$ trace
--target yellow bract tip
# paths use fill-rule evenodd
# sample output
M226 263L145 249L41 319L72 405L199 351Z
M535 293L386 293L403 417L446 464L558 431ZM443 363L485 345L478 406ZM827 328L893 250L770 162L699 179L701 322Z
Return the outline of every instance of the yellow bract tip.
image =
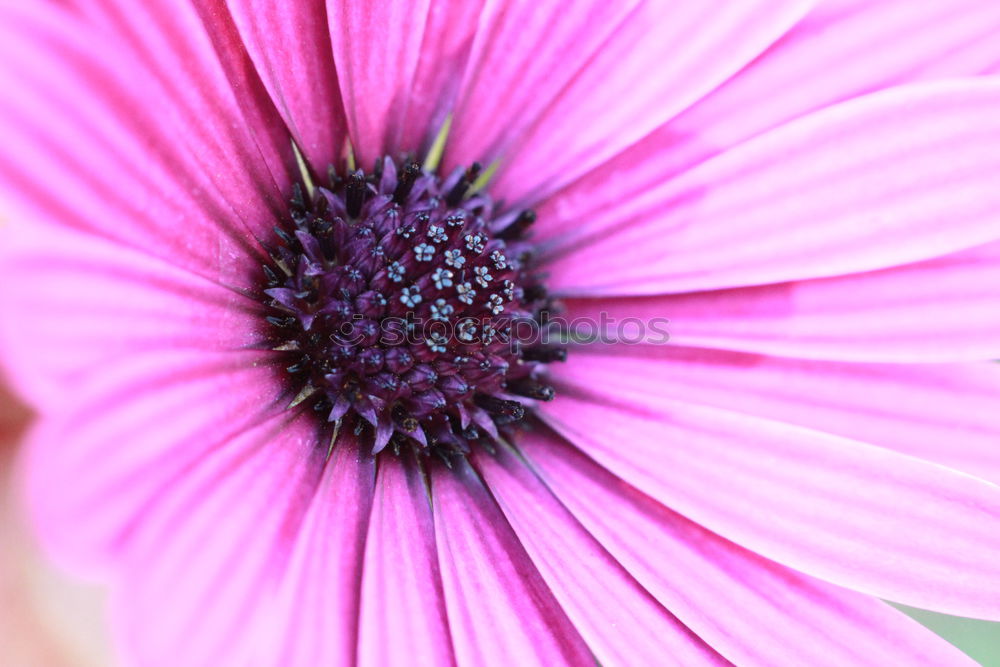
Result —
M310 202L312 200L315 187L306 162L300 150L295 141L291 142L302 180L306 188Z
M306 385L292 401L288 406L288 408L292 408L300 404L310 397L310 396L318 390L311 385Z
M346 137L343 150L344 157L347 167L349 173L353 173L357 169L355 156L351 142L349 138Z
M436 171L441 161L448 136L452 125L453 116L450 112L446 117L444 122L435 139L424 161L423 168L428 171Z
M469 189L469 193L474 193L486 187L499 167L500 162L499 160L495 160L483 171L480 174L472 184Z
M342 423L341 418L335 421L333 428L333 432L330 439L328 449L326 456L326 461L329 461L331 455L335 444L338 438Z

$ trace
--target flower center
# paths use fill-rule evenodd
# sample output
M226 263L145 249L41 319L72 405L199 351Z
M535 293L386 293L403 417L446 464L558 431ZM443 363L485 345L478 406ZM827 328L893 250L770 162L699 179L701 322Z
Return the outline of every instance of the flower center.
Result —
M272 263L262 267L269 336L274 348L288 355L287 372L297 393L293 406L307 403L332 431L330 447L344 429L349 429L376 454L390 445L397 454L405 447L441 455L468 452L474 443L490 444L523 419L535 401L552 400L554 391L539 376L545 363L565 360L566 348L538 342L551 302L532 267L532 250L524 235L536 216L528 210L495 215L489 195L474 189L480 165L457 170L443 180L410 161L397 168L392 158L380 158L371 174L358 170L341 177L331 171L329 187L316 187L308 198L298 186L291 202L289 220L275 228L277 243L269 249Z

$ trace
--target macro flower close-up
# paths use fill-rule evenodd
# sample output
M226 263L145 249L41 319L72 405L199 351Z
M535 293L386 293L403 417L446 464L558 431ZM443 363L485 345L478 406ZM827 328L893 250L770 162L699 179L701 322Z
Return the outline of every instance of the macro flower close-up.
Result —
M974 659L903 612L906 608L1000 622L1000 232L1000 4L995 0L569 0L562 2L399 0L4 0L0 12L0 379L32 416L9 477L34 540L59 569L108 591L106 625L116 663L141 666L492 665L975 665Z

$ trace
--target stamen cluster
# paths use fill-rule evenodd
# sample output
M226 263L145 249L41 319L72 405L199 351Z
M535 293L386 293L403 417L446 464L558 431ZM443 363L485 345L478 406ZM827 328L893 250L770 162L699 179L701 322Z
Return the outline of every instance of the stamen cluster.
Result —
M291 202L289 219L275 228L278 241L269 251L273 262L263 267L270 340L288 357L287 372L297 393L292 405L308 404L332 430L331 446L346 426L377 453L390 446L398 452L404 447L445 455L468 451L474 442L488 443L523 417L534 400L551 400L554 391L540 379L543 364L565 359L565 349L524 341L524 332L539 332L551 302L531 268L532 252L523 235L535 218L532 211L515 211L496 216L490 197L474 188L480 166L456 170L444 180L408 160L399 169L391 158L381 158L370 175L358 169L341 176L331 170L327 186L314 187L309 197L298 187Z

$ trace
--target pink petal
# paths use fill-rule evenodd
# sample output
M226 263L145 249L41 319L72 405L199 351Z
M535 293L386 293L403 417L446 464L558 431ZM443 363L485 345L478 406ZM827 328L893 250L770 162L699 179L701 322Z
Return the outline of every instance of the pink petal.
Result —
M465 0L459 3L442 0L430 0L417 67L409 92L404 99L405 113L393 120L393 126L399 128L399 136L390 143L398 150L414 150L424 155L447 117L453 109L474 40L478 30L485 0Z
M974 75L997 71L1000 66L1000 48L995 37L1000 27L1000 4L981 0L958 0L946 3L916 2L909 0L839 0L822 2L765 53L697 104L551 198L539 211L538 231L547 238L596 229L595 214L649 189L707 159L800 116L879 89L910 82ZM599 218L611 225L622 223L603 215Z
M995 243L930 261L874 272L824 279L686 295L569 301L565 317L609 321L607 328L617 330L628 317L654 325L666 332L675 344L804 358L872 362L936 362L979 361L1000 357L1000 311L995 307L1000 298L1000 244Z
M448 615L457 664L490 666L513 665L580 665L593 663L593 657L543 581L492 498L466 462L458 459L452 471L439 464L431 470L435 528Z
M374 500L366 545L362 583L359 637L359 664L377 666L402 665L446 665L454 663L435 544L433 519L426 487L420 469L388 454L380 459L377 475Z
M634 0L616 3L590 1L543 6L537 4L492 2L486 4L471 51L455 112L454 122L448 145L448 160L453 164L466 164L478 160L485 164L501 155L503 146L522 135L552 103L559 91L576 76L637 8L641 3Z
M606 400L625 400L653 408L662 399L679 400L792 424L888 448L918 458L929 460L1000 483L1000 410L1000 368L995 364L941 365L871 365L805 361L722 351L667 346L606 348L597 354L574 351L571 362L552 369L553 383L587 388L589 392Z
M661 0L638 3L574 3L553 6L544 14L536 5L526 4L497 12L483 28L473 54L463 97L456 112L450 158L457 161L503 159L503 172L494 191L510 201L538 200L605 161L699 99L744 66L798 21L812 3L799 0L731 3L718 1L691 3Z
M718 409L661 399L655 409L630 404L581 399L564 394L539 410L545 419L589 455L624 480L697 523L753 551L808 574L861 592L918 607L973 618L1000 619L1000 488L962 473L857 441Z
M413 2L353 3L342 0L327 0L327 5L332 45L354 151L361 166L368 168L377 157L396 148L392 143L401 131L406 109L406 101L419 63L430 0L417 0Z
M505 447L494 457L488 455L475 457L476 465L534 564L571 620L588 644L599 664L673 664L678 665L729 664L658 603L590 536L528 468Z
M216 451L233 449L225 443L282 411L276 382L267 369L258 367L262 354L254 352L209 352L178 349L132 355L73 385L73 391L45 406L54 412L39 421L29 440L25 465L25 485L34 524L51 552L72 569L100 572L119 559L137 522L182 478L194 473L203 459L211 458Z
M91 374L96 375L132 355L163 353L172 350L211 352L244 348L259 340L257 317L252 316L254 303L242 295L158 260L88 235L36 225L15 223L7 225L7 246L0 250L0 266L12 282L0 292L0 309L13 315L0 319L0 339L7 369L19 390L40 407L61 405L79 398L75 383ZM217 278L225 280L223 267L216 268Z
M279 591L269 610L269 626L267 632L271 642L260 664L311 667L317 665L348 665L356 663L361 581L365 542L374 489L374 465L369 455L359 455L360 444L348 440L335 447L324 469L319 487L309 500L309 508L297 533L290 533L290 559Z
M266 233L284 204L281 190L291 184L284 165L293 164L288 138L264 91L238 67L248 64L230 26L215 26L210 43L203 24L184 5L158 9L161 16L146 15L153 3L129 3L126 18L114 15L109 30L88 25L54 7L18 9L5 8L0 26L0 86L19 91L0 108L0 129L4 137L0 162L0 186L9 205L8 217L17 220L44 220L107 237L207 276L227 257L262 253L253 236ZM98 11L114 11L109 2L100 4ZM227 60L217 61L215 47Z
M1000 82L989 78L901 87L825 109L745 143L641 195L621 202L611 216L593 223L606 230L552 261L550 286L565 293L638 294L701 290L831 276L882 268L935 257L998 239L1000 228L994 223L1000 207L1000 192L992 175L1000 168L1000 154L991 148L1000 138Z
M274 626L270 599L290 554L287 536L294 535L307 509L311 489L316 486L319 472L308 419L295 424L281 418L260 425L213 451L201 448L201 459L178 475L130 525L129 545L115 595L115 632L129 664L209 666L223 664L252 664L259 655L260 644Z
M86 6L87 12L115 35L124 36L128 45L122 44L113 49L101 44L102 51L119 54L131 49L141 63L149 68L150 75L160 80L176 113L179 126L170 128L201 161L208 186L219 188L236 214L252 225L260 215L269 229L274 217L265 215L277 204L282 215L292 179L297 174L287 131L247 53L241 37L224 6L224 0L197 0L180 4L167 0L152 0L138 4L125 0L76 0ZM152 107L148 100L142 107Z
M229 0L229 10L261 78L276 106L306 158L319 173L325 176L327 165L338 164L346 133L346 121L338 87L324 0L277 3L260 0Z
M740 665L829 665L833 667L850 664L919 665L970 665L970 661L953 647L880 601L832 586L776 564L727 541L664 507L621 481L557 437L529 435L517 442L522 454L568 510L632 576L694 632L733 663Z

